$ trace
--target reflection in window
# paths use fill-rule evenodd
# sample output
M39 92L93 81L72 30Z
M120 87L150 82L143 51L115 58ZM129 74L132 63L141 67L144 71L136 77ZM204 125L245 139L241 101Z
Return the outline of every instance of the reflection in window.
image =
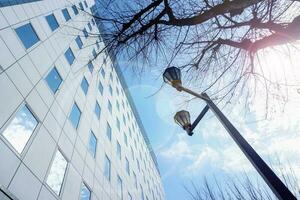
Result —
M71 18L69 13L67 9L66 8L62 10L63 15L66 21L69 21Z
M106 132L107 138L111 141L112 132L111 127L107 122L107 127Z
M105 155L104 166L104 176L108 179L106 180L110 181L111 175L111 163L108 157L106 156L108 155Z
M94 67L91 61L88 63L88 68L91 73L93 72Z
M108 101L108 108L111 114L112 114L112 105L110 101Z
M59 25L54 15L55 14L51 14L47 16L46 17L46 21L47 21L49 26L52 31L56 30L59 26Z
M68 48L66 52L64 53L65 57L70 65L72 65L75 59L75 57L72 50L70 49L72 48Z
M48 85L53 92L53 93L57 93L56 92L58 89L62 81L62 79L57 70L55 66L48 74L45 79Z
M129 162L127 158L126 159L126 170L128 175L130 175L130 171Z
M57 150L57 151L51 165L50 171L48 175L46 183L58 196L61 194L61 190L64 180L66 170L67 166L67 162L66 160L59 150Z
M71 111L69 118L74 128L77 129L79 122L81 114L81 112L76 103L74 103L74 104Z
M6 128L2 134L4 137L12 146L17 152L21 154L24 148L31 136L38 124L38 121L30 111L26 105L24 105L16 114L12 121L10 123Z
M72 7L74 14L75 15L77 15L79 13L77 8L74 4Z
M83 45L83 43L80 37L81 36L77 36L75 40L79 49L81 49Z
M86 39L88 37L88 33L85 27L83 30L83 33Z
M117 140L117 156L121 161L121 146L119 142Z
M101 94L103 94L103 86L101 82L99 81L98 89Z
M83 77L83 79L81 83L81 87L85 95L87 94L89 85L85 77Z
M98 119L100 119L100 117L101 109L99 104L96 100L95 111L95 113Z
M117 183L118 196L120 200L124 199L123 198L123 194L122 179L121 180L120 176L118 176Z
M16 32L18 36L22 42L25 48L27 49L31 47L35 44L40 40L31 24L29 23L24 25L23 25L15 29Z
M80 200L90 200L91 197L91 193L90 189L85 185L87 184L82 183L80 196Z
M95 157L96 153L97 143L97 139L92 130L90 134L89 146L89 150L92 156Z

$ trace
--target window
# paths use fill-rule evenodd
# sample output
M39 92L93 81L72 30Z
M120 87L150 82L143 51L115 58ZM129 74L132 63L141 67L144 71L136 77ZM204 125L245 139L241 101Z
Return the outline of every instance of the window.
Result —
M93 72L94 67L91 61L88 63L88 68L91 73Z
M80 9L83 10L84 10L84 8L82 2L80 2L79 5Z
M48 74L45 79L48 85L54 94L55 94L59 87L62 81L62 79L57 70L55 66Z
M27 49L31 47L35 44L40 40L34 29L30 23L29 23L15 29L16 32L18 36L22 42L25 48Z
M125 133L124 131L124 141L127 147L128 143L128 139L126 134Z
M118 176L117 181L117 187L119 199L123 200L121 199L123 199L123 193L122 182L122 178L121 180L120 176Z
M69 118L74 128L77 129L78 125L80 120L81 112L76 103L74 103L70 114Z
M100 46L99 41L97 41L96 44L97 49L99 50ZM94 25L95 25L95 24L94 23Z
M93 131L90 132L89 147L89 151L94 158L95 158L97 145L97 139L93 132Z
M107 156L108 155L105 155L104 166L104 175L107 179L109 182L111 178L111 162Z
M51 166L46 182L49 187L59 196L61 193L61 189L63 184L66 171L67 167L67 161L64 157L58 149L52 162Z
M120 111L120 106L118 101L116 101L116 103L118 111Z
M111 72L110 75L110 80L113 81L113 76Z
M112 96L113 91L111 85L109 85L109 91Z
M89 21L88 26L89 30L91 31L92 29L92 27Z
M129 162L126 156L126 170L128 175L130 175L130 169Z
M37 120L25 104L21 109L17 112L12 120L3 132L2 134L4 137L12 146L20 155L34 131L38 124Z
M134 161L134 152L132 147L131 146L131 152L132 158Z
M142 186L140 184L141 192L141 200L144 200L144 192Z
M84 1L84 4L86 8L88 7L87 3L88 2Z
M97 55L96 51L95 50L94 48L92 52L94 59L96 59Z
M141 169L140 168L140 164L138 158L137 161L138 168L139 172Z
M117 155L120 160L121 160L121 146L119 142L117 140L117 148L116 146L117 150Z
M101 70L101 74L104 79L105 77L105 72L103 68Z
M138 186L137 181L137 177L135 173L136 172L133 172L134 180L134 182L137 189Z
M109 124L110 123L107 123L107 127L106 132L107 138L111 141L112 132L111 127Z
M119 95L119 90L117 86L116 89L117 95Z
M112 114L112 105L110 101L108 99L108 108L111 114Z
M95 25L95 21L93 17L91 20L91 21L93 25Z
M101 94L103 94L103 86L101 82L99 81L98 89Z
M65 57L67 60L70 66L71 65L72 65L75 59L75 57L73 53L73 52L70 47L69 47L65 53L64 52Z
M117 127L119 131L120 129L120 122L118 118L117 120Z
M52 31L56 30L59 26L59 25L54 15L55 14L51 14L47 16L46 15L46 19L50 28Z
M86 39L88 37L88 33L85 27L83 30L83 34L85 37Z
M91 193L90 189L85 185L87 184L82 183L80 195L80 200L90 200L91 198Z
M69 21L71 18L69 13L67 9L68 8L66 8L62 10L63 15L66 21Z
M85 95L87 94L89 85L85 77L84 76L81 83L81 87Z
M72 9L74 13L74 15L77 15L79 13L77 7L74 5L73 4Z
M80 37L81 36L77 36L75 40L79 49L82 49L83 45L83 43Z
M100 117L101 109L99 104L96 100L95 111L95 113L98 119L100 119Z

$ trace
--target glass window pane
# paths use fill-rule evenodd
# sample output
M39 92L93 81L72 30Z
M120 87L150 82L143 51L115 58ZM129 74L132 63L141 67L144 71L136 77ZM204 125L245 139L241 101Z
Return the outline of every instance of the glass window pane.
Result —
M66 8L62 10L63 15L66 21L69 21L71 18L69 13L67 9L68 8Z
M119 131L120 129L120 122L118 118L117 120L117 127Z
M86 96L86 93L87 95L89 85L85 77L84 77L81 83L81 87L82 89Z
M85 7L88 7L87 3L88 2L84 1Z
M75 59L75 57L72 50L70 49L72 48L68 48L66 52L64 53L65 57L70 65L72 65Z
M83 5L80 1L79 6L81 10L84 10Z
M6 128L2 134L5 138L13 147L18 153L22 153L22 152L24 148L31 136L38 124L38 121L30 111L26 105L24 105L16 114L12 121L10 123Z
M129 162L127 158L126 159L126 170L128 175L130 175L130 171Z
M119 199L123 200L121 199L123 199L123 194L122 179L121 180L120 176L118 176L117 185Z
M89 188L88 188L83 182L81 188L80 200L90 200L91 196L91 192Z
M95 113L98 119L100 119L100 117L101 109L99 104L96 100L95 111Z
M109 91L112 96L113 90L110 84L109 87Z
M108 102L108 108L110 112L111 114L112 112L112 106L109 100Z
M97 54L94 48L92 52L94 59L97 57Z
M121 146L119 142L117 142L117 155L119 158L120 160L121 158Z
M27 49L31 47L35 44L40 40L35 31L30 23L29 23L15 29L16 32L18 36L22 42L25 48Z
M106 180L110 181L111 173L111 163L108 157L107 158L107 154L105 157L104 166L104 176L108 179Z
M98 90L99 90L102 95L103 93L103 86L101 82L99 80Z
M48 74L46 78L45 79L48 85L53 92L53 93L57 93L56 92L58 89L62 81L62 79L57 70L55 66Z
M112 131L110 126L107 122L107 125L106 134L109 140L111 140Z
M83 33L86 39L88 37L88 33L85 27L83 30Z
M80 37L81 36L77 36L75 40L79 49L81 49L83 45L83 43Z
M73 4L72 8L75 15L79 14L78 13L78 10L76 6L74 5Z
M46 15L46 19L50 28L52 31L56 30L59 26L59 25L54 15L55 14L51 14L47 16Z
M103 68L101 70L102 77L104 78L105 76L105 72Z
M64 179L67 166L67 162L66 160L59 150L56 153L51 165L51 167L46 182L49 187L58 195L60 195Z
M79 122L81 114L81 112L76 103L74 103L74 104L71 111L69 118L74 128L77 129Z
M97 139L93 132L91 131L89 143L89 150L92 156L95 157L96 153L97 143Z
M91 73L93 72L93 70L94 66L93 66L92 62L89 62L88 64L88 68Z
M90 32L92 29L92 27L89 21L88 25Z

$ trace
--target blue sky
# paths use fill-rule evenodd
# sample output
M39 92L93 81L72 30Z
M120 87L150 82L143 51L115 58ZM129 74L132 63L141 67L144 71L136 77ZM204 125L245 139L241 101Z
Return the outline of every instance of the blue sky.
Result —
M173 117L176 112L182 109L190 110L192 120L196 118L203 108L205 104L199 100L194 100L187 103L190 97L184 93L179 93L168 85L162 85L161 70L147 71L139 77L130 70L123 70L130 91L155 152L157 156L167 200L188 199L188 195L183 186L190 186L191 181L199 185L205 176L209 179L215 177L222 179L228 176L236 176L245 172L254 176L258 177L253 168L228 135L224 129L210 111L199 124L195 131L195 135L191 137L187 136L174 122ZM237 101L234 105L230 105L225 108L224 112L237 128L268 164L272 164L275 170L280 169L277 159L292 166L296 174L300 179L300 149L300 95L298 86L293 86L287 89L288 97L288 103L281 105L275 101L271 101L269 111L268 120L263 120L265 116L265 99L258 88L258 93L247 106L249 111L245 113L245 102ZM278 55L273 50L263 56L262 64L265 74L271 79L275 78L279 82L287 77L292 85L299 85L300 79L297 75L300 71L298 64L300 60L299 52L292 54L292 60L288 60Z

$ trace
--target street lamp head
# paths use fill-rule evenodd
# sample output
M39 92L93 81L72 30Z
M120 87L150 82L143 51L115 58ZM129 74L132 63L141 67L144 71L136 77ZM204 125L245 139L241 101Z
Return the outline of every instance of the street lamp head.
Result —
M188 111L182 110L178 112L177 112L174 117L175 122L179 125L185 130L186 130L189 135L191 134L190 127L191 129L190 115Z
M167 68L166 68L163 74L163 79L165 83L167 83L171 85L177 89L179 89L178 85L179 87L181 84L181 72L179 68L175 67L169 67Z

